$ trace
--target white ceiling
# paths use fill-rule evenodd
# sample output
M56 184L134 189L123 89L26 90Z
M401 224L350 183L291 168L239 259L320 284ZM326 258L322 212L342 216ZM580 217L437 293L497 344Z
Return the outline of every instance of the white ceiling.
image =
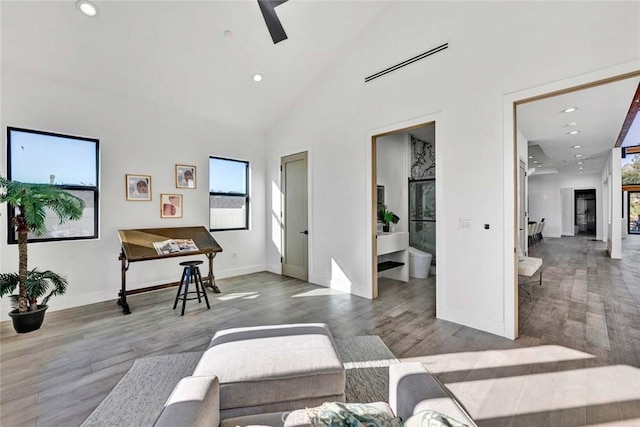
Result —
M536 173L579 173L579 167L583 167L583 173L600 173L607 159L609 151L615 145L640 80L638 77L520 105L517 109L517 127L529 143L530 154L535 156L529 159L529 168L533 166L533 159L543 162L543 168L536 168ZM562 113L563 109L576 106L577 110L571 113ZM537 159L535 152L538 148L544 155L545 159ZM571 130L579 130L578 135L568 135ZM575 145L582 145L579 149L571 148ZM575 154L582 154L582 158L577 158ZM583 161L584 165L578 165L577 161ZM574 122L575 126L567 126Z
M141 102L178 109L226 123L262 130L266 129L296 103L315 82L322 79L324 71L333 65L355 37L362 33L390 2L386 1L290 1L275 8L289 38L274 46L256 1L120 1L94 0L100 11L95 19L80 14L73 1L2 2L2 71L27 73ZM264 80L258 84L250 78L257 72L264 74ZM224 37L225 29L233 32L231 37Z

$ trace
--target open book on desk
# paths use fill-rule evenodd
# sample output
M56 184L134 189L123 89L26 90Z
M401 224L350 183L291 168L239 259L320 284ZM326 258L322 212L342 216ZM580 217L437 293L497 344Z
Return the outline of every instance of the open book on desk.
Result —
M197 251L199 250L197 246L192 239L171 239L158 242L153 242L154 247L159 255L163 255L175 253L179 253Z

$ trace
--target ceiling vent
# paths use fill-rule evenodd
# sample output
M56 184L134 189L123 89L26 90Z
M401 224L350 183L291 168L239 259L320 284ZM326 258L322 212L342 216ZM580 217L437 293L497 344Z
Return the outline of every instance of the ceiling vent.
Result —
M366 83L390 73L423 59L442 51L448 48L448 42L443 44L399 63L376 73L369 76L365 77L365 83Z

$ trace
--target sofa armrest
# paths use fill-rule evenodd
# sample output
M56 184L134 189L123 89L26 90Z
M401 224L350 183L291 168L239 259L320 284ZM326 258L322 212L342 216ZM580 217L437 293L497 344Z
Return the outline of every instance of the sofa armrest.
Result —
M462 423L472 426L476 425L456 400L432 374L420 362L409 362L389 365L389 402L394 413L404 421L413 415L424 410L433 410L448 416Z
M217 377L213 376L204 376L202 377L185 377L177 384L165 405L154 425L156 427L165 427L186 426L193 427L218 426L220 414L219 409L219 382Z

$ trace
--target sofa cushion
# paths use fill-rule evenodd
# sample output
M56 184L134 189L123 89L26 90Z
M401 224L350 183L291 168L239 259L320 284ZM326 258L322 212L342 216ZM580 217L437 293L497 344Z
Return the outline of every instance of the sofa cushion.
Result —
M220 427L254 427L258 426L281 427L284 425L284 420L288 414L288 412L273 412L267 413L250 415L223 419L220 423Z
M455 420L448 416L439 412L431 410L423 410L412 416L403 423L403 427L468 427L467 425Z
M217 376L220 381L220 409L268 405L274 403L343 395L345 386L345 372L335 344L327 326L323 324L293 324L231 329L220 331L214 335L209 346L193 372L194 376ZM294 406L290 408L277 408L286 410L299 407Z
M300 409L292 412L286 417L284 427L308 427L326 425L326 426L341 425L374 425L382 427L386 426L390 427L395 426L399 427L401 423L399 418L395 417L388 403L384 402L366 403L353 403L327 402L320 406L313 408Z
M476 425L453 396L449 392L420 362L407 362L390 365L389 370L389 380L390 388L389 403L395 414L405 420L423 410L430 410L439 412L470 426Z
M200 377L188 377L184 378L177 384L165 405L154 425L156 427L171 427L180 425L194 427L217 426L219 421L219 387L218 379L214 376L202 376Z

